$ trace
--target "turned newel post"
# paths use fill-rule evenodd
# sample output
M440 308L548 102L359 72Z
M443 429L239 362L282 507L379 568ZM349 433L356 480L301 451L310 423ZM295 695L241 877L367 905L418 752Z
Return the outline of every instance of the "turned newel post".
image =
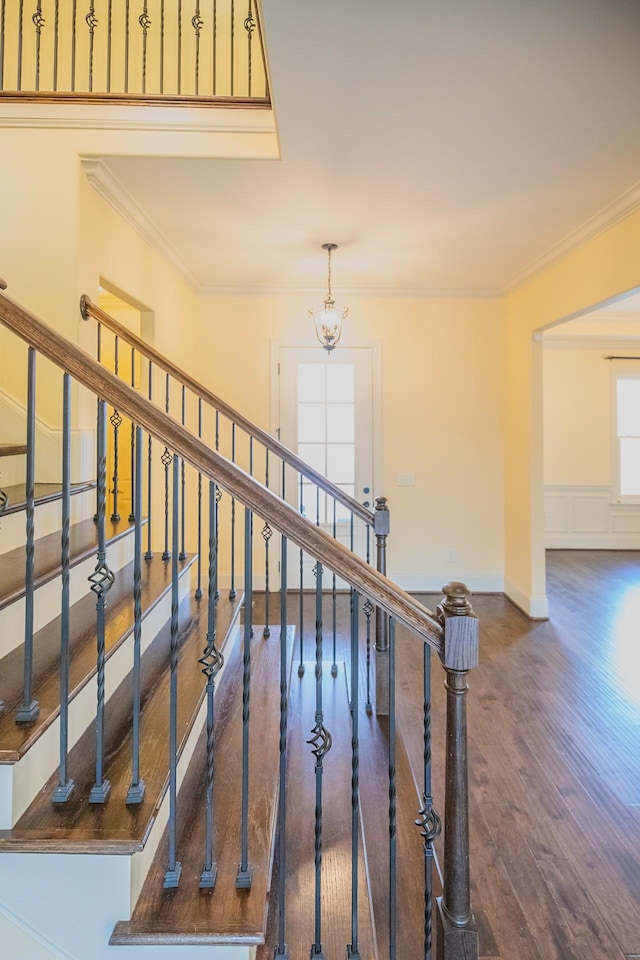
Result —
M467 714L466 710L467 672L478 664L478 623L469 601L469 590L463 583L449 582L442 589L445 598L436 609L444 628L444 647L441 657L446 674L445 686L447 693L445 826L444 831L444 873L443 896L438 899L438 923L437 954L438 960L478 960L478 935L471 909L470 894L468 778L467 763Z
M375 622L376 678L376 714L381 715L389 715L389 685L388 618L386 613L377 606ZM386 557L387 537L390 531L390 514L385 497L379 497L375 499L374 522L374 530L376 542L376 569L386 576Z

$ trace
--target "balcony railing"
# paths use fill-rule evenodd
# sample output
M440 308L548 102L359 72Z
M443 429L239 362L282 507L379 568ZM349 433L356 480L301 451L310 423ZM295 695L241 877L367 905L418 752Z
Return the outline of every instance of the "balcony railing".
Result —
M0 97L6 100L43 100L62 102L141 103L270 107L268 81L259 11L256 0L0 0Z

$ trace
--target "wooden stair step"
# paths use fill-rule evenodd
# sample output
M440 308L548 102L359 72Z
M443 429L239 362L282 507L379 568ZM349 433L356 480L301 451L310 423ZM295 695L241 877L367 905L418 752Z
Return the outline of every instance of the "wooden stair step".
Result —
M27 444L22 444L0 443L0 458L23 455L27 453Z
M143 657L141 673L142 705L140 724L140 768L146 792L141 803L127 806L125 802L131 779L131 703L132 673L126 677L106 704L105 777L111 784L111 792L105 804L88 804L87 797L95 778L95 732L90 726L69 754L68 773L76 787L67 803L54 805L50 801L59 777L55 773L12 830L0 831L0 851L107 853L127 854L142 849L157 814L168 784L169 754L168 740L170 623L167 623ZM204 682L198 661L206 642L206 602L187 597L181 606L181 642L178 672L178 732L179 756L195 722L204 697ZM228 636L237 619L240 602L232 603L221 598L218 605L218 627L220 636Z
M25 547L20 547L0 555L0 610L24 596L25 592ZM34 584L36 588L48 582L61 572L61 535L59 531L35 540L34 546ZM87 519L70 526L70 562L73 567L93 555L97 549L97 527L93 519ZM133 531L133 525L125 519L114 523L108 521L106 525L106 534L107 544L115 542Z
M1 694L5 708L0 717L0 763L17 762L59 715L60 697L59 684L60 630L61 617L57 616L34 635L33 694L40 708L38 717L29 723L15 723L15 712L22 703L24 647L20 645L0 660ZM96 597L90 592L70 608L70 654L69 683L70 697L74 698L96 673L95 631L96 627ZM134 617L132 590L133 566L132 562L116 574L114 583L107 595L107 610L105 644L108 659L133 631ZM163 563L158 555L142 564L142 610L144 617L171 587L171 564ZM195 561L193 556L179 566L185 571Z
M216 692L215 709L214 858L219 869L214 890L199 890L198 884L203 864L205 836L206 729L202 733L178 797L177 852L183 868L179 888L165 891L162 885L168 857L168 835L165 831L131 920L117 923L110 944L186 944L231 943L258 944L264 940L268 892L277 814L278 777L280 629L272 626L270 638L264 639L262 626L254 626L251 657L249 830L248 837L249 860L252 871L252 888L238 891L235 885L240 853L242 734L242 643L237 645L225 667L224 684Z
M3 512L3 517L26 509L26 485L22 483L3 487L5 493L8 497L8 503ZM34 502L36 507L40 505L62 499L62 485L58 483L34 483ZM95 481L89 481L70 485L72 496L95 489L96 485Z

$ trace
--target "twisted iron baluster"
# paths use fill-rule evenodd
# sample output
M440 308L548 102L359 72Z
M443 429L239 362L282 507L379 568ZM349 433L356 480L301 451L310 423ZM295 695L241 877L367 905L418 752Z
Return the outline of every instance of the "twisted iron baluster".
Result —
M351 800L352 810L351 833L352 847L351 856L352 862L351 942L347 947L347 957L351 960L359 960L360 956L358 945L358 867L359 845L359 686L359 594L353 590L351 608L351 735L352 757Z
M248 96L251 97L252 93L252 35L256 25L253 15L252 6L252 0L249 0L248 14L244 22L244 27L247 33L248 43Z
M91 0L90 7L85 19L89 29L89 78L88 80L89 92L93 91L93 71L94 49L94 36L96 28L98 25L98 20L95 14L95 8L93 0Z
M130 0L126 0L125 15L125 44L124 67L124 89L127 93L129 89L129 65L130 43Z
M54 40L53 63L53 92L57 91L58 65L59 26L59 0L55 0L54 25Z
M195 32L195 40L196 44L195 55L195 94L198 95L199 91L199 72L200 50L200 38L203 25L204 27L204 22L200 14L200 5L199 0L196 0L196 6L195 13L191 21Z
M72 93L75 91L76 63L77 26L77 0L73 0L72 9L72 40L71 63L71 80L70 84Z
M108 94L111 90L111 71L112 49L112 0L109 0L108 4L107 21L107 36L106 89Z
M302 678L305 672L304 657L304 597L303 593L304 581L304 570L303 561L304 557L302 547L299 552L299 610L300 628L299 651L298 678ZM300 515L305 515L303 495L303 477L300 473L299 485Z
M135 494L135 487L137 480L135 465L135 426L132 420L130 431L131 431L130 444L131 449L130 453L131 459L131 508L128 521L133 523L136 519L136 513L141 514L141 500ZM135 389L135 348L131 347L131 386Z
M67 801L73 790L75 782L68 777L67 763L68 759L68 703L69 681L69 623L70 601L70 519L71 497L70 469L71 449L71 383L69 374L65 373L63 377L63 439L62 462L62 514L61 537L61 578L62 582L61 605L60 685L60 756L58 784L52 796L52 803L63 803Z
M42 29L46 22L42 12L42 7L41 0L38 0L36 11L33 15L32 20L36 29L36 53L35 76L35 90L39 91L40 67L40 60L41 38Z
M216 75L217 67L217 2L214 0L213 5L213 20L212 24L213 28L212 43L212 93L215 97L217 88L217 79Z
M230 47L230 96L234 97L234 72L235 50L235 4L234 0L231 0L231 13L230 24L231 28Z
M315 724L311 732L312 736L307 742L312 748L312 752L316 759L315 766L315 817L314 840L315 890L315 940L311 947L311 958L324 958L322 943L322 903L321 868L322 864L323 768L323 761L332 744L331 734L324 726L322 695L322 652L323 648L322 601L322 566L318 560L314 567L314 573L316 577L316 632L315 680L316 694Z
M171 558L171 554L169 550L169 467L172 461L172 456L166 445L161 458L164 469L164 550L161 558L165 563ZM165 412L169 414L170 386L169 374L166 374L165 381Z
M142 72L142 90L143 94L146 93L147 52L148 34L149 27L151 26L151 20L148 13L148 7L147 0L145 0L142 14L139 17L139 23L142 29L143 39Z
M288 704L287 596L287 539L283 536L281 540L280 630L280 726L279 749L279 792L278 803L279 807L278 860L279 871L278 878L278 941L274 951L274 960L288 960L287 946L285 942L286 892L286 767ZM284 499L285 477L285 466L283 462L282 477L282 494Z
M111 517L111 522L114 523L120 521L120 516L118 510L118 491L119 457L119 429L122 423L122 418L115 407L110 418L110 422L113 428L113 511ZM114 371L116 376L118 376L119 370L119 339L117 334L115 337L115 354Z
M182 0L178 0L178 12L177 35L177 94L181 95L181 80L182 58Z
M195 599L200 600L202 596L201 578L202 568L202 474L198 471L198 485L197 489L198 511L198 519L197 524L198 528L197 537L197 585L195 593ZM198 438L202 439L202 399L198 398ZM210 524L211 522L211 513L210 515Z
M161 0L160 7L160 93L164 93L164 0Z
M270 618L269 614L270 598L270 582L269 577L270 573L269 566L269 542L272 535L272 529L266 520L261 532L265 545L265 625L263 635L267 639L270 635L270 631L269 622ZM269 488L269 452L267 448L265 452L265 486Z
M135 460L134 465L135 485L134 500L135 514L134 543L134 642L132 720L132 780L127 795L126 804L140 804L144 796L145 788L144 780L140 779L140 711L141 638L142 616L141 586L142 546L141 504L142 500L142 452L143 444L142 429L135 426Z
M336 635L337 615L336 604L337 600L336 579L336 574L332 571L332 659L331 674L333 678L337 677L338 671L336 660ZM337 528L336 501L334 497L333 502L333 538L336 539L337 535Z
M216 882L217 866L213 858L213 836L214 814L213 804L215 731L214 726L214 707L215 679L223 664L223 656L216 646L216 599L217 535L215 519L216 507L216 484L210 481L209 486L209 556L208 579L208 626L203 656L198 661L202 666L202 672L206 679L207 717L207 738L206 745L207 767L205 856L199 884L200 888L213 888Z
M17 90L21 91L22 61L23 35L23 30L24 0L20 0L19 9L18 37L17 72Z
M252 881L252 872L249 865L248 850L248 801L249 779L249 745L251 641L252 633L252 602L253 598L252 581L252 514L249 508L245 508L245 551L244 572L245 588L243 662L243 708L242 717L243 721L242 752L242 790L241 859L236 878L236 888L241 889L250 889Z
M177 680L179 644L179 628L178 614L179 610L178 581L178 531L179 509L179 457L173 454L172 485L172 574L170 644L170 717L169 738L170 768L169 793L169 862L163 881L163 888L174 888L178 886L181 873L181 863L176 860L176 817L177 787Z
M105 667L105 615L107 594L114 581L114 575L108 565L106 555L105 518L106 508L106 459L107 409L105 400L98 400L97 436L98 462L97 476L98 506L97 528L98 536L97 562L95 570L88 578L96 598L97 679L96 750L96 781L90 792L89 803L105 803L110 791L110 782L103 778L104 746Z
M371 655L371 616L373 612L373 605L368 598L363 605L363 609L366 619L366 701L365 708L368 715L372 714L372 706L370 694L370 677Z
M235 499L232 495L231 502L231 584L229 592L229 600L236 600L235 577L235 526L236 506ZM232 462L235 462L236 442L236 429L235 424L232 424Z
M5 51L5 34L6 12L6 0L1 0L0 9L0 90L4 90L4 73Z
M185 461L181 457L181 547L178 559L182 562L186 561L185 533ZM186 422L186 388L183 384L182 391L181 424L184 426Z
M425 643L423 668L424 701L423 710L424 762L424 787L419 817L415 823L421 830L424 845L425 861L424 945L425 960L431 960L432 954L432 871L434 852L434 842L441 833L441 820L433 806L431 779L431 647Z
M36 352L32 346L28 349L27 428L26 483L26 551L25 574L25 629L23 701L16 715L16 722L28 722L36 718L39 712L38 702L33 698L33 648L34 626L34 587L35 573L34 564L35 542L35 432L36 380Z
M145 555L145 560L150 561L153 557L151 545L152 511L152 437L149 432L147 444L147 549ZM148 398L151 402L153 393L152 384L152 360L148 361Z
M397 826L396 793L396 750L395 746L396 728L395 701L395 619L390 617L389 622L389 960L396 960L397 918L397 845L396 840Z

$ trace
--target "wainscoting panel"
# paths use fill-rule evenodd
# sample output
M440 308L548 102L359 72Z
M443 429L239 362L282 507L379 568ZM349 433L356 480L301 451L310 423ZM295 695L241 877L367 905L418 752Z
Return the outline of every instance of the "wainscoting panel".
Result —
M640 505L619 504L611 502L611 492L609 486L557 486L547 485L545 489L545 547L553 549L640 549Z

